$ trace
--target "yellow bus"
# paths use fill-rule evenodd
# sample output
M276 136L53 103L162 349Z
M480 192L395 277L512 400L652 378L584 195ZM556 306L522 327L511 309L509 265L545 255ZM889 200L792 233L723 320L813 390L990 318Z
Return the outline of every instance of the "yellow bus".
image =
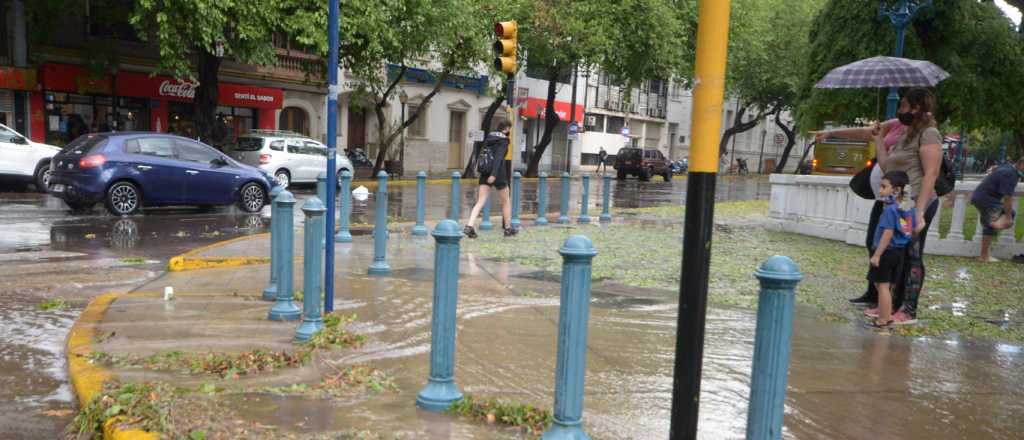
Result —
M818 143L814 146L812 164L813 174L853 175L872 162L875 155L874 143L837 138L831 138Z

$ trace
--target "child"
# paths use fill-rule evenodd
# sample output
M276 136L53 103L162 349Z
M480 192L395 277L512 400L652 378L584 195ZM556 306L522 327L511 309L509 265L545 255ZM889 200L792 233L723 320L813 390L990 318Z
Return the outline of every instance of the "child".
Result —
M874 328L886 328L892 324L892 296L890 287L900 277L904 253L911 240L915 226L916 213L912 207L906 210L900 208L900 204L909 199L906 193L909 180L907 173L900 171L893 171L884 174L880 186L879 195L885 206L874 234L874 240L867 279L875 285L878 292L878 302L877 317L867 325ZM875 309L864 312L870 316L874 315Z

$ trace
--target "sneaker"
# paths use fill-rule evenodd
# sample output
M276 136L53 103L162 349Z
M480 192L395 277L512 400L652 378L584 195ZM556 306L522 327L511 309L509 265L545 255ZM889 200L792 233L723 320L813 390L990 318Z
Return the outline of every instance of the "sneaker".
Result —
M876 318L877 318L879 312L877 307L873 307L875 308L868 308L863 311L864 315L869 317Z
M849 301L852 305L864 307L869 305L869 304L877 302L877 300L869 298L867 292L859 297L850 299Z
M463 232L468 238L473 239L477 238L478 236L475 230L472 226L466 225L464 228Z
M504 236L507 237L515 236L518 232L518 230L514 228L510 227L504 229Z
M893 315L893 321L894 325L910 325L915 324L918 322L915 316L905 313L902 309Z

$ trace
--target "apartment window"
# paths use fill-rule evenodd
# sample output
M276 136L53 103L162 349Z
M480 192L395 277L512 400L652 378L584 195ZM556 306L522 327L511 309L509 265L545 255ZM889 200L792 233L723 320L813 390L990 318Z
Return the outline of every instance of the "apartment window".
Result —
M407 135L411 137L426 138L426 131L425 131L427 115L427 109L424 110L417 118L407 129ZM419 105L409 105L407 111L407 117L410 117L418 112L422 106Z
M624 125L624 117L609 116L607 119L607 123L605 132L608 133L619 134Z
M603 131L604 125L605 115L586 115L585 122L585 129L588 131Z
M135 29L129 21L129 15L135 6L135 0L91 0L88 4L88 14L87 18L89 34L95 37L109 38L142 43Z

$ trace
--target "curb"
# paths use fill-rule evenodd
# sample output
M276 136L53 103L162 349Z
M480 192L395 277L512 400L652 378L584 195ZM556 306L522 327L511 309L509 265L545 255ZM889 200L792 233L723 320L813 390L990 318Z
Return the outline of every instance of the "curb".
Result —
M262 236L269 236L269 232L238 237L195 248L177 256L171 258L168 262L168 271L173 272L187 271L214 268L234 267L257 264L264 264L269 263L270 259L263 257L194 257L199 253L225 246L233 243Z
M111 303L121 295L114 293L106 293L96 297L88 304L72 327L67 338L66 349L69 379L78 397L80 407L86 407L91 400L102 391L103 383L113 377L110 371L89 361L88 356L93 352L92 347L97 334L96 326L100 321ZM103 424L104 439L113 440L155 440L159 438L157 434L135 429L121 429L116 426L118 420L114 417Z

